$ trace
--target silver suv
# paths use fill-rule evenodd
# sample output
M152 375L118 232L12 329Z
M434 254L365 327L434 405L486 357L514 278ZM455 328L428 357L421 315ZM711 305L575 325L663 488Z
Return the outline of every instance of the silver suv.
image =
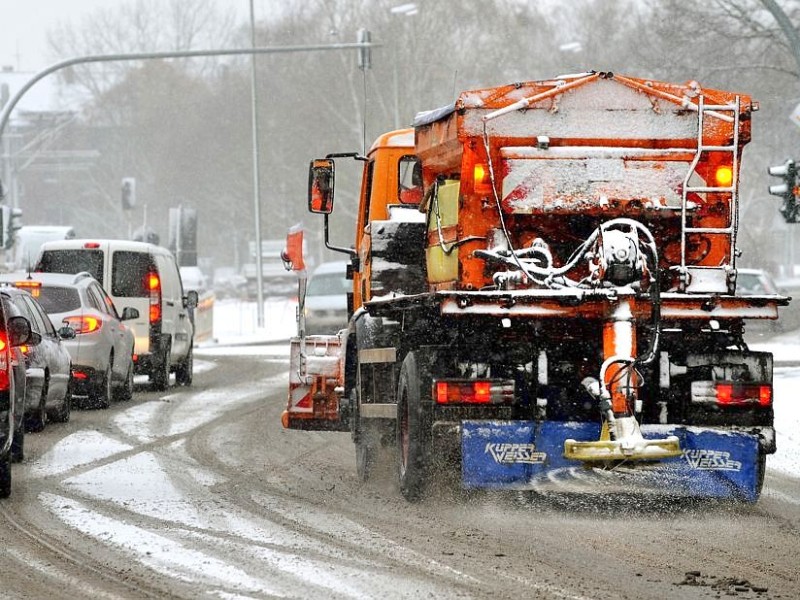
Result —
M129 400L133 393L134 366L133 361L134 335L132 330L122 322L137 318L139 314L137 308L125 307L120 316L110 297L89 273L67 274L32 273L26 276L1 275L0 279L26 290L36 298L56 328L70 327L75 333L74 338L62 340L72 359L73 394L88 396L91 405L98 408L107 408L112 398L120 400Z

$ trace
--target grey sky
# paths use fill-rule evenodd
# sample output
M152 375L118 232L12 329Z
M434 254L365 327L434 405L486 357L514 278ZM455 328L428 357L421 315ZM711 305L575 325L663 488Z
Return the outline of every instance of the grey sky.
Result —
M66 21L79 22L82 16L101 6L121 5L133 0L0 0L0 67L11 66L16 70L25 71L38 71L54 62L47 52L47 31L59 23ZM221 5L235 9L245 20L249 15L249 0L217 0ZM256 0L255 7L257 19L261 0Z

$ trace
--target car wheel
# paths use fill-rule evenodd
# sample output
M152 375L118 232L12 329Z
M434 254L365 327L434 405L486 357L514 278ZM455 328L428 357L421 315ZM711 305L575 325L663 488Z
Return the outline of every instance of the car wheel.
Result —
M70 380L67 386L65 394L60 408L56 409L49 415L52 421L61 423L65 423L69 421L71 413L72 401L72 384Z
M27 432L40 432L45 428L47 420L46 400L47 400L49 382L46 378L42 386L41 396L39 401L39 405L30 418L26 419L25 428Z
M170 365L171 355L169 346L166 346L158 362L154 365L154 369L151 374L151 378L153 389L157 391L163 391L167 390L169 385Z
M95 408L105 409L109 407L112 394L112 390L113 356L109 360L109 365L107 369L100 379L95 384L91 390L89 396L90 404Z
M11 456L7 452L6 456L0 457L0 498L9 498L11 491Z
M191 386L193 379L193 348L190 346L187 356L181 363L176 370L176 384L182 386Z
M119 401L128 401L132 399L133 395L134 379L133 365L132 361L128 368L124 383L115 391L115 398Z
M25 427L21 425L13 432L12 443L10 453L10 460L15 463L19 463L23 461L24 457Z

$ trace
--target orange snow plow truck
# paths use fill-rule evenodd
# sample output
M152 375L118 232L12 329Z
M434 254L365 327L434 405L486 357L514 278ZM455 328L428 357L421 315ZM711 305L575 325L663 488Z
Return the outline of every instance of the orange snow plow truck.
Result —
M743 146L749 141L755 103L746 95L704 88L696 82L673 84L597 72L463 92L452 106L417 115L413 129L390 132L377 139L366 156L336 153L310 163L309 210L325 215L325 245L351 255L350 325L333 336L300 336L292 341L290 393L282 424L287 428L350 431L355 444L357 472L365 481L376 468L396 468L400 491L409 501L423 497L431 481L445 472L459 473L463 487L566 491L658 493L756 502L761 491L767 455L774 452L772 354L749 350L742 337L747 319L775 319L788 297L737 294L738 183ZM335 163L346 159L364 161L354 243L349 249L330 245L327 218L334 208Z

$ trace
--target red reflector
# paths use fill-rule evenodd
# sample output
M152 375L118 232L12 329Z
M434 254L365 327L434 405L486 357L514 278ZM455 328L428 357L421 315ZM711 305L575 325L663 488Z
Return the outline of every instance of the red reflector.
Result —
M772 403L772 387L767 385L761 385L759 391L759 404L762 406L770 406Z
M772 386L765 384L745 384L723 383L715 383L717 401L720 405L731 406L744 406L757 404L763 407L767 407L772 405Z
M716 384L717 399L720 404L729 404L732 402L733 394L733 385L727 384Z
M132 357L133 362L136 362L140 359L139 358L138 354L133 354Z
M473 381L465 382L443 381L437 381L435 390L436 396L436 402L439 404L487 404L492 402L491 391L491 382L487 381Z
M95 249L100 248L100 243L96 242L86 242L83 247L87 249Z

